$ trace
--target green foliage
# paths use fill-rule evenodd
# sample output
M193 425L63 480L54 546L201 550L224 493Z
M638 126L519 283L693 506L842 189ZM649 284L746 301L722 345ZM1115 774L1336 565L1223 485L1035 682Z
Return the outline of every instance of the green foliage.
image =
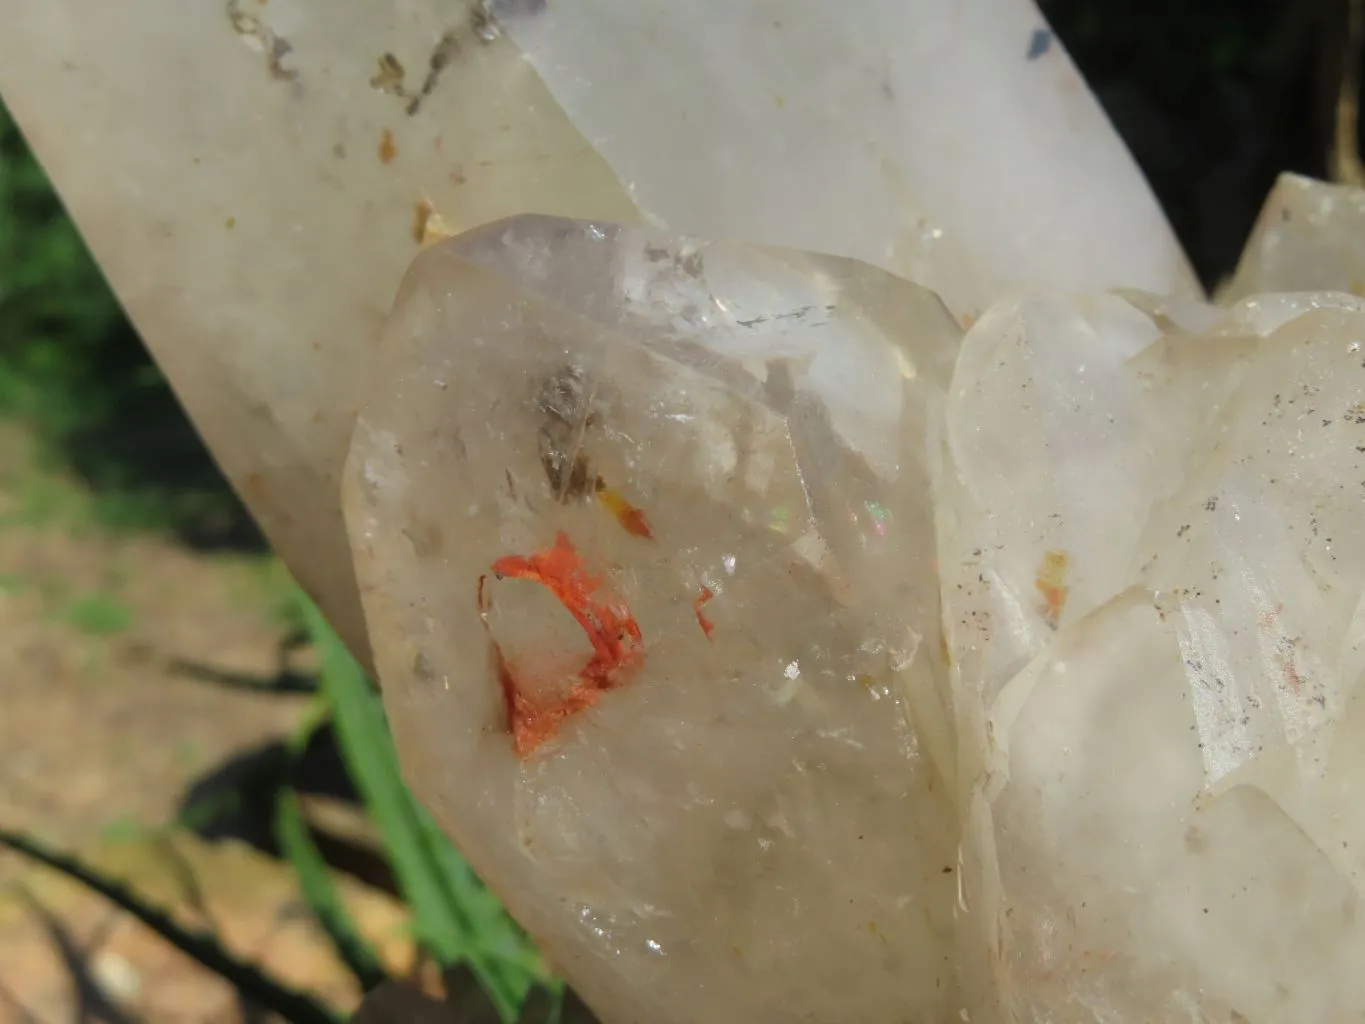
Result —
M0 340L0 408L20 411L55 433L65 433L108 417L119 399L98 377L99 352L111 333L121 328L121 313L38 165L31 159L12 120L0 109ZM127 382L145 387L156 384L154 373L147 372Z
M64 614L65 620L76 629L94 636L107 636L123 632L131 626L132 616L129 608L115 597L105 593L93 593L77 599L69 605Z
M403 780L380 697L368 677L310 601L300 595L307 629L321 656L321 686L347 766L370 814L381 830L400 890L414 915L416 939L442 968L467 967L487 994L502 1021L514 1021L531 988L546 979L536 951L407 788ZM335 917L334 897L319 887L315 892L314 911L322 922ZM319 867L307 849L296 846L295 868L315 881ZM355 932L344 923L332 934L349 959L357 952Z
M367 992L387 980L381 959L361 934L334 884L328 865L314 842L303 816L298 795L292 788L285 788L277 795L275 829L281 848L293 867L305 899L315 918L330 938L339 956ZM326 704L319 704L296 733L289 746L291 779L311 738L327 716Z

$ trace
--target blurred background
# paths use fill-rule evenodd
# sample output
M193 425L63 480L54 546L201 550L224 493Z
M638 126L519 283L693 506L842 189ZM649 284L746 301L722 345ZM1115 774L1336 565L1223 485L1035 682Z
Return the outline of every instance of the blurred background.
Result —
M217 470L121 311L14 125L0 106L0 1021L151 1021L324 1020L355 1009L361 990L396 975L470 1002L459 1020L508 1020L533 986L538 1007L558 1005L549 969L400 787L372 689L277 562ZM1365 185L1358 157L1359 0L1044 0L1042 7L1144 169L1205 283L1212 289L1230 272L1266 192L1285 169Z

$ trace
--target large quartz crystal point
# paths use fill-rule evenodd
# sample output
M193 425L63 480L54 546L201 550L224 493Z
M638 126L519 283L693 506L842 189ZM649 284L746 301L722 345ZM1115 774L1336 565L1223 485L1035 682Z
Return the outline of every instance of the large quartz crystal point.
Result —
M676 230L709 237L734 237L860 258L932 287L958 313L977 314L993 299L997 282L1030 281L1083 290L1126 286L1161 292L1200 291L1154 197L1062 46L1032 0L801 3L716 0L585 0L492 0L491 7L577 126L631 188L632 197ZM653 131L623 131L622 125L656 125Z
M367 643L339 509L338 480L379 327L406 266L422 243L520 212L665 223L675 231L799 246L866 259L936 288L959 315L979 313L999 279L1027 276L1074 288L1128 285L1156 290L1196 290L1178 245L1140 175L1059 44L1030 0L735 4L724 0L618 0L549 4L541 0L211 0L197 4L170 0L0 0L0 89L123 303L217 459L289 566L359 655Z
M1283 174L1269 194L1241 257L1236 273L1220 297L1227 302L1265 293L1331 290L1365 295L1365 189L1329 183L1293 174Z
M1365 310L1344 295L1261 296L1223 313L1185 308L1173 316L1152 301L1032 297L996 306L965 337L947 411L947 469L939 487L945 619L960 717L964 816L964 963L982 983L967 992L971 1019L1081 1022L1204 1020L1283 1024L1360 1019L1365 1013L1365 909L1359 896L1365 869L1365 725L1358 688L1365 672L1365 520L1360 515L1365 477Z
M956 758L945 689L927 455L960 336L954 321L932 293L857 262L748 245L697 243L650 230L527 216L489 226L427 250L408 274L389 322L348 460L344 498L368 622L396 739L410 779L439 822L607 1021L870 1022L948 1020L957 1011L952 946L957 830L952 790Z

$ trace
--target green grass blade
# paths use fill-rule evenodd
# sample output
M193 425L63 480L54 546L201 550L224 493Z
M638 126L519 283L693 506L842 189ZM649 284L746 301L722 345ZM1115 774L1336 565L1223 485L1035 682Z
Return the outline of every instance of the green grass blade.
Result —
M498 985L518 1007L536 982L547 980L539 954L497 899L482 883L460 853L456 850L424 807L411 797L413 818L419 826L428 857L436 864L440 881L453 914L460 920L465 933L475 939L475 947L467 954L475 973L496 975Z
M334 884L328 865L314 842L303 816L298 796L294 788L282 788L276 798L275 835L292 867L309 910L329 938L338 954L365 992L387 981L387 974L377 953L362 935ZM297 763L315 731L326 719L326 707L320 704L295 733L289 745L291 782Z
M0 845L48 867L83 885L121 908L173 946L231 984L251 1003L280 1015L293 1024L339 1024L340 1016L312 997L292 989L271 978L254 965L233 955L211 934L193 932L180 925L167 913L146 902L128 887L88 866L73 856L52 849L30 836L8 830L0 830Z
M297 794L291 790L282 790L277 799L275 826L277 838L298 879L301 891L310 911L329 938L338 954L365 992L386 981L388 976L377 954L359 931L333 884L327 864L315 845L304 821Z
M442 875L442 866L431 856L431 839L415 811L416 803L402 778L381 700L362 669L311 602L302 597L308 630L321 656L321 688L332 709L334 728L348 768L368 810L383 835L398 886L413 912L415 936L442 967L450 967L467 960L505 1021L515 1020L523 991L508 983L500 966L480 948L468 914L453 896L454 888Z
M333 725L349 770L366 807L383 834L397 882L414 912L416 933L440 963L455 963L463 952L455 923L438 918L444 903L442 891L408 814L408 792L396 769L396 761L379 698L364 673L311 602L305 609L310 633L321 654L321 685L333 712Z

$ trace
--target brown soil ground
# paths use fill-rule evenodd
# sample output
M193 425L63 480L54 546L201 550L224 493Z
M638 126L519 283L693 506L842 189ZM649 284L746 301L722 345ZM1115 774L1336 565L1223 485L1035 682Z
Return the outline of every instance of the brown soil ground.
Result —
M189 784L243 751L293 730L308 698L246 691L197 679L193 668L268 681L280 672L283 618L274 611L286 591L281 572L263 559L201 556L153 535L116 535L93 524L89 500L70 481L35 470L23 436L0 427L0 828L21 830L155 884L181 876L190 861L221 928L242 955L265 956L291 980L324 990L344 1005L355 996L305 914L286 868L238 844L204 844L180 835L173 842L180 855L139 827L162 825L174 815ZM0 1021L224 1021L245 1019L231 992L105 904L0 850ZM160 896L193 912L193 887L165 890ZM392 923L397 908L374 896L371 918ZM79 977L88 968L96 984L94 990Z

